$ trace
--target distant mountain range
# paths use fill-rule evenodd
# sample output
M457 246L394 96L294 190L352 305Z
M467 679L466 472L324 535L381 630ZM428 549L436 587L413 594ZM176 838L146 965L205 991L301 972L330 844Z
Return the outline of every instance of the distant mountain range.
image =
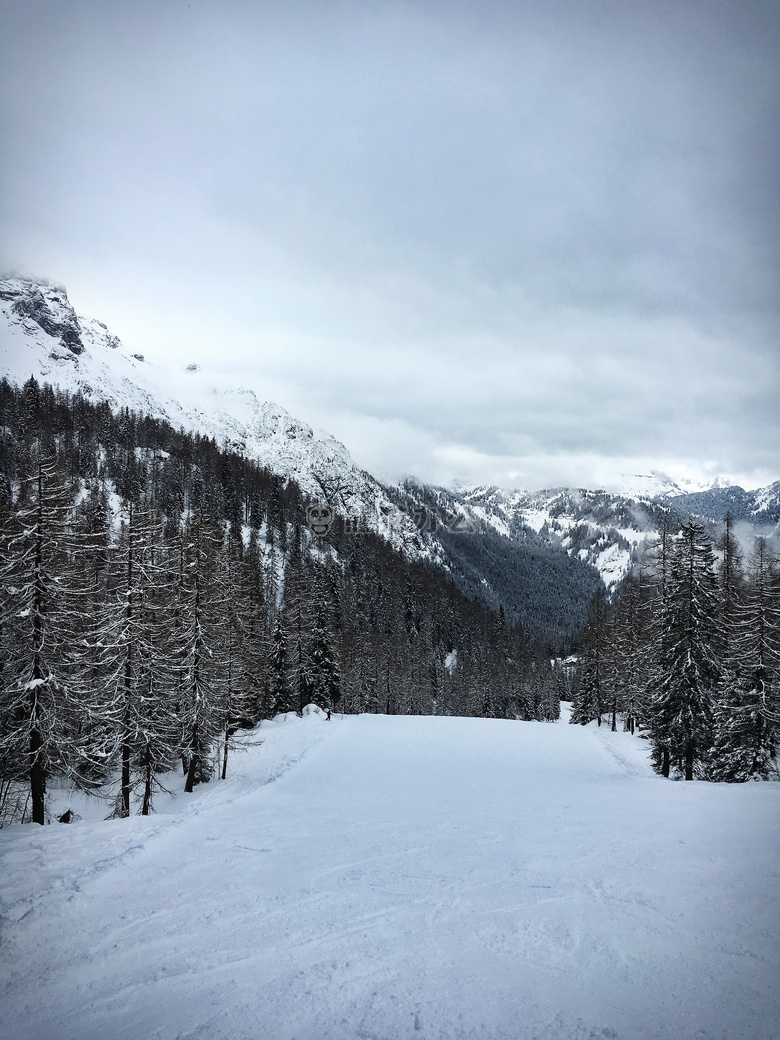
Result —
M464 591L508 612L555 642L567 642L582 623L590 594L603 582L608 590L615 588L638 558L644 543L655 536L663 510L670 507L681 519L692 513L716 525L730 512L735 521L777 538L780 513L780 481L757 491L718 486L705 489L655 473L627 477L624 494L568 488L532 492L485 487L434 488L412 479L388 486L355 465L343 443L293 417L275 403L261 402L251 388L220 389L211 384L208 373L191 364L173 377L122 346L121 341L98 320L76 314L62 285L14 276L0 281L0 373L18 385L34 375L36 379L111 405L115 409L128 408L215 439L216 443L258 460L281 477L296 481L308 497L329 503L341 522L358 522L379 533L406 556L445 570Z

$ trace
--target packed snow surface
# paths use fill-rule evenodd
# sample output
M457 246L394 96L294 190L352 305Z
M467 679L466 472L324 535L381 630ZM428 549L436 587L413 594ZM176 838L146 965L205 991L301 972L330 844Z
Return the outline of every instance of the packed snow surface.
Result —
M645 741L603 728L471 719L367 716L326 719L315 714L262 724L259 745L232 760L232 776L162 802L152 818L8 828L0 832L3 939L0 949L0 1033L4 1040L393 1040L778 1040L780 1019L780 845L780 784L719 785L663 781L648 770Z

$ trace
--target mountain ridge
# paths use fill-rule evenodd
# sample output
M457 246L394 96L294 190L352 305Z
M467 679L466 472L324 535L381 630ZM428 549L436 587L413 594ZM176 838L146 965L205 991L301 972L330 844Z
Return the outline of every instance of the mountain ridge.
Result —
M436 559L435 545L423 545L413 521L403 514L393 515L393 507L382 484L355 464L345 446L329 434L321 434L274 402L260 400L251 388L223 389L209 383L200 366L189 365L176 375L151 364L142 354L127 352L120 340L99 321L76 314L62 285L16 277L0 280L0 310L5 320L0 323L0 370L13 381L21 384L31 375L67 390L79 392L93 402L106 401L114 408L144 412L169 422L172 426L213 438L220 444L260 461L280 477L294 480L311 499L326 499L380 534L397 549ZM175 390L168 385L174 375L179 379Z
M31 376L119 408L132 408L204 436L256 460L285 479L295 480L307 497L326 502L340 516L368 527L409 557L444 570L466 591L497 607L515 601L513 613L527 621L538 611L525 610L522 603L546 566L569 591L564 596L592 594L600 580L610 594L640 559L647 542L655 537L664 509L682 517L691 512L716 525L730 508L735 520L777 533L780 510L780 482L752 491L718 485L685 491L696 482L677 481L657 471L628 478L636 484L636 496L581 488L551 488L535 492L484 485L428 486L413 478L387 486L354 463L347 448L330 434L318 432L274 402L261 401L250 387L221 388L210 383L208 373L193 363L172 375L130 350L97 319L77 315L62 284L15 276L0 280L0 368L11 381L22 383ZM573 562L564 566L559 553Z

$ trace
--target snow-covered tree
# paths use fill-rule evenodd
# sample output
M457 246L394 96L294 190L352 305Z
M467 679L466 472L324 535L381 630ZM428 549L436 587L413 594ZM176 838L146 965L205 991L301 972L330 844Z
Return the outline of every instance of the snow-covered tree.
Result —
M283 611L279 611L276 616L270 645L269 666L272 714L280 714L292 710L291 693L288 672L288 649L286 621Z
M217 573L212 584L212 603L221 618L217 633L221 671L216 680L217 698L217 711L220 721L222 749L220 772L221 779L226 779L229 751L234 745L234 738L239 726L250 724L254 720L260 698L262 658L259 647L253 647L251 638L259 638L257 627L252 624L254 583L250 581L244 564L241 539L234 534L233 526L229 526L219 556Z
M111 597L106 604L98 631L105 686L111 690L120 750L120 789L115 813L124 817L130 815L132 790L143 787L142 814L150 812L157 773L170 764L175 743L175 714L170 696L169 633L165 621L171 593L159 518L151 511L126 500L122 508L118 538L111 552Z
M313 701L322 707L331 709L336 707L341 697L341 676L339 664L339 651L337 643L333 605L329 592L326 576L318 573L314 586L314 594L312 600L312 615L309 622L311 635L308 650L309 659L308 680Z
M577 673L571 719L571 723L584 725L595 719L601 726L601 717L606 708L607 698L606 680L607 606L603 591L599 590L593 595L589 609L588 618L580 637Z
M750 563L749 578L743 602L736 606L729 655L714 713L714 731L709 774L711 779L733 781L767 778L775 751L780 715L780 592L778 588L776 561L764 538L757 538Z
M629 574L624 581L611 624L611 643L609 655L610 687L613 692L614 705L623 717L624 728L633 733L636 722L644 720L649 662L647 651L647 613L642 593L641 579ZM616 729L616 717L613 709L612 728Z
M718 594L713 547L702 526L691 519L686 522L673 548L666 595L660 600L654 647L656 659L649 705L649 723L656 767L666 776L672 767L688 780L693 780L696 764L705 760L711 741L711 721L713 701L720 674L720 666L716 652L717 638Z
M180 749L186 773L185 792L191 792L196 784L209 779L211 774L210 755L213 741L220 728L218 709L218 678L222 662L215 655L215 635L216 619L212 597L217 553L221 541L212 529L209 519L196 507L189 517L182 535L179 569L175 592L176 614L172 660L177 671L178 703L181 732Z
M738 605L740 601L743 587L742 554L733 530L732 515L728 513L724 522L723 533L716 543L721 559L717 569L720 604L719 615L719 653L724 662L729 661L732 655Z
M0 637L2 641L2 667L0 671L0 763L4 776L29 784L32 821L45 824L46 777L52 770L70 777L77 783L88 787L105 766L107 750L105 727L83 725L84 714L94 715L99 706L87 703L71 665L71 650L78 637L83 604L77 594L78 572L69 531L69 511L73 498L71 486L60 477L55 460L38 452L29 475L24 482L17 509L0 536L2 602L0 606Z
M287 657L286 661L292 708L301 716L306 705L311 702L313 693L310 653L311 626L315 596L312 585L312 572L303 557L303 536L300 523L296 521L290 543L290 556L285 570L284 585L284 617L286 624Z

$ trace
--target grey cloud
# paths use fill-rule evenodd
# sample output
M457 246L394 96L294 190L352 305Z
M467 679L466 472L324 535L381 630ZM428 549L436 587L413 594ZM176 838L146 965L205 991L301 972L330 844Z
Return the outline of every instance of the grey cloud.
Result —
M340 423L366 454L361 462L438 478L460 458L488 472L562 473L564 455L596 471L651 456L738 473L778 469L778 327L778 8L769 2L599 0L527 2L150 3L115 4L75 1L8 4L1 53L4 205L0 222L6 264L27 266L67 283L78 307L120 326L115 331L164 356L196 355L261 386L273 385L324 427Z

